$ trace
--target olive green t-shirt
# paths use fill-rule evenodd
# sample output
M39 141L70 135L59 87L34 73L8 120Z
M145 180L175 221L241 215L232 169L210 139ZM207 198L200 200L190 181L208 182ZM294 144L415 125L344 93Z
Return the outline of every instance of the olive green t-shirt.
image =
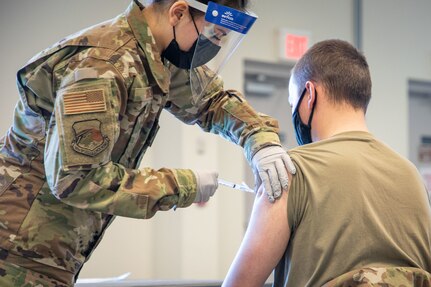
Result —
M288 201L288 220L291 231L291 237L285 253L275 270L275 286L319 286L344 273L366 266L408 266L421 268L431 272L431 213L429 197L423 182L415 166L368 133L356 131L339 134L329 139L292 149L289 153L297 168L297 174L292 178Z

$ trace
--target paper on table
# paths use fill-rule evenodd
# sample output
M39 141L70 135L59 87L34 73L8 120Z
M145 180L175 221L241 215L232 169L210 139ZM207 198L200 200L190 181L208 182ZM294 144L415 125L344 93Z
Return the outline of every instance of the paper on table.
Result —
M127 278L131 273L132 272L127 272L117 277L99 278L98 278L78 279L76 283L97 283L116 282L121 281Z

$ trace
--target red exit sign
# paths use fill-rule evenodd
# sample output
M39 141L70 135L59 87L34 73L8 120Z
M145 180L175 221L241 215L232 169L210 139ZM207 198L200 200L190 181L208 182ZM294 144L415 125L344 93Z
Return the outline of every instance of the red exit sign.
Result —
M306 52L310 45L310 33L304 32L296 32L284 29L280 32L280 57L285 60L292 61L296 61Z

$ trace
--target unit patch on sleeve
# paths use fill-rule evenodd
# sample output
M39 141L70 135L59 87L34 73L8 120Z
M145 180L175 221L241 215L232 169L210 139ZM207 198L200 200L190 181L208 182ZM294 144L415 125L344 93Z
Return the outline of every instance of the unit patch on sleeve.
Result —
M113 91L116 91L114 80L109 78L102 78L98 79L85 79L67 86L63 89L57 90L57 95L55 105L55 126L58 132L58 144L59 154L62 168L66 170L73 169L91 169L107 163L111 160L111 152L116 139L117 131L117 122L118 116L116 112L117 101L117 97L113 95Z
M64 115L72 115L88 113L101 112L105 112L107 109L105 100L104 89L98 89L96 90L92 90L75 92L71 93L65 93L63 97L64 105Z
M102 133L102 122L96 119L86 120L78 122L75 122L72 126L75 136L72 142L72 146L73 150L79 153L84 155L93 157L99 154L109 146L110 141L108 137Z

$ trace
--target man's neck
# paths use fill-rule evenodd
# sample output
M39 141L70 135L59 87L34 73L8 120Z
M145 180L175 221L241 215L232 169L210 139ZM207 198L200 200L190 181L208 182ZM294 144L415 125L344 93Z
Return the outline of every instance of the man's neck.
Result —
M316 119L316 121L313 120L315 129L312 124L312 129L313 141L316 141L326 139L340 133L352 131L369 131L366 124L364 112L362 110L346 109L336 109L327 112L324 119Z

